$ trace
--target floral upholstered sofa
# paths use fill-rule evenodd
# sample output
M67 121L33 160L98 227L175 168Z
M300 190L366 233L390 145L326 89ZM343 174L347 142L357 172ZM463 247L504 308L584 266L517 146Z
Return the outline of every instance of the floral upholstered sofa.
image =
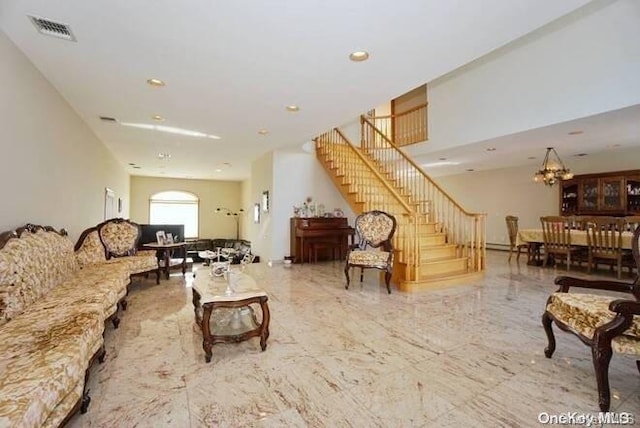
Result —
M17 230L0 234L0 374L0 427L22 427L59 426L78 409L86 410L90 399L84 390L86 373L93 359L104 359L103 333L107 319L117 320L118 303L126 294L130 276L125 264L96 264L82 267L74 253L73 244L64 233L48 227L28 225Z
M120 219L112 219L84 232L76 246L77 252L64 231L58 232L51 228L31 225L0 234L0 427L56 427L65 423L77 410L86 411L90 399L85 388L89 368L95 359L103 361L105 355L103 335L106 321L111 320L115 329L119 325L118 310L119 304L126 310L126 295L131 275L153 271L159 274L155 252L135 252L139 229L135 223Z
M137 250L141 234L140 226L132 221L119 218L108 220L83 232L75 246L76 256L81 266L106 263L111 264L125 264L131 275L144 274L155 271L156 277L156 283L159 283L160 271L155 250Z

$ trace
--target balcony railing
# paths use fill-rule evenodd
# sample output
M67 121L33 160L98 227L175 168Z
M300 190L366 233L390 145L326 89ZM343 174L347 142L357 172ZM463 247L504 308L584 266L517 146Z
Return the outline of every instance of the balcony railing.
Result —
M399 147L426 141L428 139L427 102L407 111L393 115L366 117L372 124Z

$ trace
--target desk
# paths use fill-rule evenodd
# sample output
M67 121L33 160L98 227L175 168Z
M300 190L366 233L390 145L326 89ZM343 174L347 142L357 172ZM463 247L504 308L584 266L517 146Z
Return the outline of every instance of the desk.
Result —
M165 244L161 244L153 243L143 244L143 248L146 249L161 251L163 254L162 259L159 263L159 266L164 270L166 279L169 279L170 274L171 262L171 254L174 250L179 249L183 249L183 259L181 263L182 270L183 276L186 271L187 262L186 251L186 242L179 242L181 243Z
M203 348L205 352L205 361L210 363L212 355L212 347L215 343L228 342L239 342L254 337L260 337L260 345L262 351L266 350L269 333L270 314L267 302L268 298L266 292L257 287L254 278L242 272L232 271L230 284L225 278L212 276L205 270L197 271L192 287L195 318L196 323L201 329L203 337ZM259 323L252 305L260 305L262 318Z

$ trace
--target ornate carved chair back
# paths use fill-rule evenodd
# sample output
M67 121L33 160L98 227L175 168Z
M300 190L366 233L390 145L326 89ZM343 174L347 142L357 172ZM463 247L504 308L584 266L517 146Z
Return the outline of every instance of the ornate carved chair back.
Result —
M115 257L130 256L135 254L138 243L141 236L141 229L139 225L128 220L119 218L109 220L98 226L98 231L101 239L106 249L108 258Z
M376 248L381 246L386 250L387 244L391 241L396 229L396 218L382 211L373 210L362 214L357 217L355 221L355 228L358 239L359 248L363 250L368 246Z

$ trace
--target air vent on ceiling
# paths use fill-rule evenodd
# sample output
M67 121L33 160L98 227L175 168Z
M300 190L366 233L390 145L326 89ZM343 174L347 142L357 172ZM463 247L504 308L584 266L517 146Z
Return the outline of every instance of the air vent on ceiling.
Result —
M42 34L59 38L71 41L77 41L71 30L70 26L67 24L57 22L44 18L34 16L30 15L27 15L30 20L39 32Z
M110 117L100 116L100 120L107 122L117 122L117 119L112 117Z

